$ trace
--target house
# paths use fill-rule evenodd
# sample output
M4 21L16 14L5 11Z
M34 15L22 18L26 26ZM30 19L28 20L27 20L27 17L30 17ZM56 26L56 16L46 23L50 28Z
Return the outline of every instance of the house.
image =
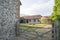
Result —
M26 16L20 17L20 23L24 23L22 22L27 23L40 23L40 22L39 18L40 20L42 16L40 15L34 15L32 16Z
M23 20L26 20L22 17L20 17L20 23L25 23L25 21Z
M41 23L51 23L50 16L42 16L41 19Z
M51 23L50 16L43 16L47 19L47 23Z

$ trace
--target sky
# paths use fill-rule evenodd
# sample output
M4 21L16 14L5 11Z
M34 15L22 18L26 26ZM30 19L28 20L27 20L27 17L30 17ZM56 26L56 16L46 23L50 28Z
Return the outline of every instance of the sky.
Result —
M20 16L24 16L33 15L39 15L46 16L50 16L53 11L52 12L54 4L54 0L20 0L22 4L20 7Z

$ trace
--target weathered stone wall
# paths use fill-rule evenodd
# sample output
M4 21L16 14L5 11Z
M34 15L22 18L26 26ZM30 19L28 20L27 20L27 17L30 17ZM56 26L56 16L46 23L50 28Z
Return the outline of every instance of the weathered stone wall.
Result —
M15 23L17 22L17 18L18 6L18 0L0 0L0 40L12 40L12 39L15 35Z

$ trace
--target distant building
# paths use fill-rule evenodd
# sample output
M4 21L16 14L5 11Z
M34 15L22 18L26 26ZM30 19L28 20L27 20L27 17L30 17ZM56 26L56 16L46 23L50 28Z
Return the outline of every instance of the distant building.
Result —
M40 15L35 15L31 16L26 16L20 17L20 23L42 23L38 20L41 19L42 16Z
M43 16L42 15L41 20L42 18L47 20L46 24L47 23L51 23L50 16Z

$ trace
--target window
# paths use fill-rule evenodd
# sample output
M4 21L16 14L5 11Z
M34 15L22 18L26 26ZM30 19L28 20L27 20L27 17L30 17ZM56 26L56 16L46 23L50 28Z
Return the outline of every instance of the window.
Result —
M36 22L36 19L34 19L34 22Z
M31 22L31 19L28 20Z
M39 23L39 20L38 21Z

